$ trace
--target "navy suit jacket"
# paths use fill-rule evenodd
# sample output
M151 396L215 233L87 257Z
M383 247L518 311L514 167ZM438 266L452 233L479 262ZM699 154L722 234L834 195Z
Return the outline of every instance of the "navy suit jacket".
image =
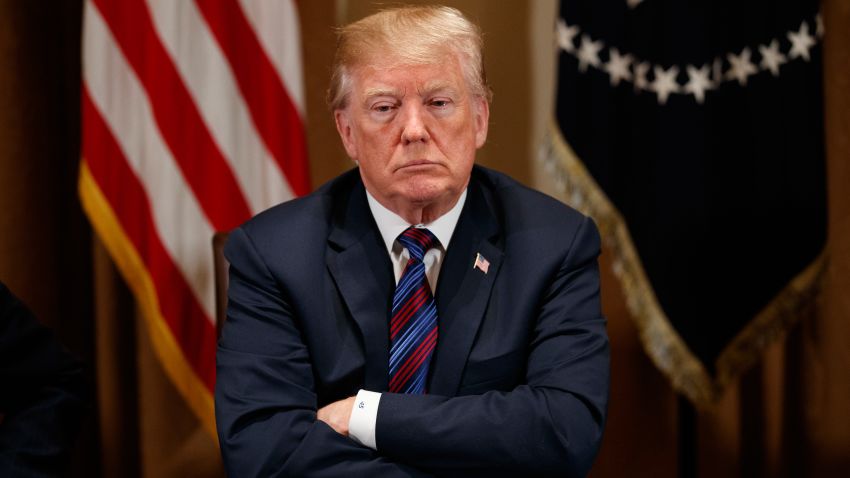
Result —
M49 329L41 325L29 310L4 284L0 282L0 385L0 454L0 478L44 478L65 475L74 441L87 406L88 392L81 363L62 347Z
M435 296L438 310L439 339L432 359L426 395L388 394L389 312L395 281L387 251L368 206L364 187L355 168L310 195L270 209L232 232L224 252L231 263L227 320L219 344L217 359L216 411L218 431L226 469L231 476L502 476L583 476L588 471L600 443L605 420L609 380L609 348L600 305L598 268L599 238L594 222L559 202L527 188L501 174L476 166L472 172L467 198L444 259ZM317 408L355 394L360 388L382 392L376 427L377 452L359 445L316 419ZM490 264L486 273L472 265L479 252Z

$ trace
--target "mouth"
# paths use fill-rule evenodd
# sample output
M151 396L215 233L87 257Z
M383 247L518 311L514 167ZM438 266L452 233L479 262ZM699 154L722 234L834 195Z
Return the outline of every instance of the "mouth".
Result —
M397 170L409 170L426 169L431 167L438 166L437 162L421 159L423 160L416 160L408 162L397 168Z

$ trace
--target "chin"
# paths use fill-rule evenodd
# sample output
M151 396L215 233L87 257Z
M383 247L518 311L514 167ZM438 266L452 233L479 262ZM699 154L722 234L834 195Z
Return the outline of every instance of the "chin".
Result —
M451 188L443 181L430 179L422 180L414 180L412 181L406 181L405 188L402 194L412 203L425 205L445 198L451 196L452 192Z

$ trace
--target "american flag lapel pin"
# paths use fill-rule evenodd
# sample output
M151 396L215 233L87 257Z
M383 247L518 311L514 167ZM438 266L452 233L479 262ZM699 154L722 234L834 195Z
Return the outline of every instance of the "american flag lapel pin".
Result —
M474 269L476 268L480 270L484 273L487 274L490 265L489 261L485 258L479 253L477 253L473 267Z

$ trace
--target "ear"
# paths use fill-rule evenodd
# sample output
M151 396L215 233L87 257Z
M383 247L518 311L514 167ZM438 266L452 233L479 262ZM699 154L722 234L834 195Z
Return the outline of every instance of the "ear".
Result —
M489 103L486 98L479 96L474 96L474 109L476 133L476 148L481 148L486 141L489 124Z
M338 109L334 111L334 116L336 127L342 141L344 147L348 155L352 160L357 161L357 149L348 112L343 109Z

